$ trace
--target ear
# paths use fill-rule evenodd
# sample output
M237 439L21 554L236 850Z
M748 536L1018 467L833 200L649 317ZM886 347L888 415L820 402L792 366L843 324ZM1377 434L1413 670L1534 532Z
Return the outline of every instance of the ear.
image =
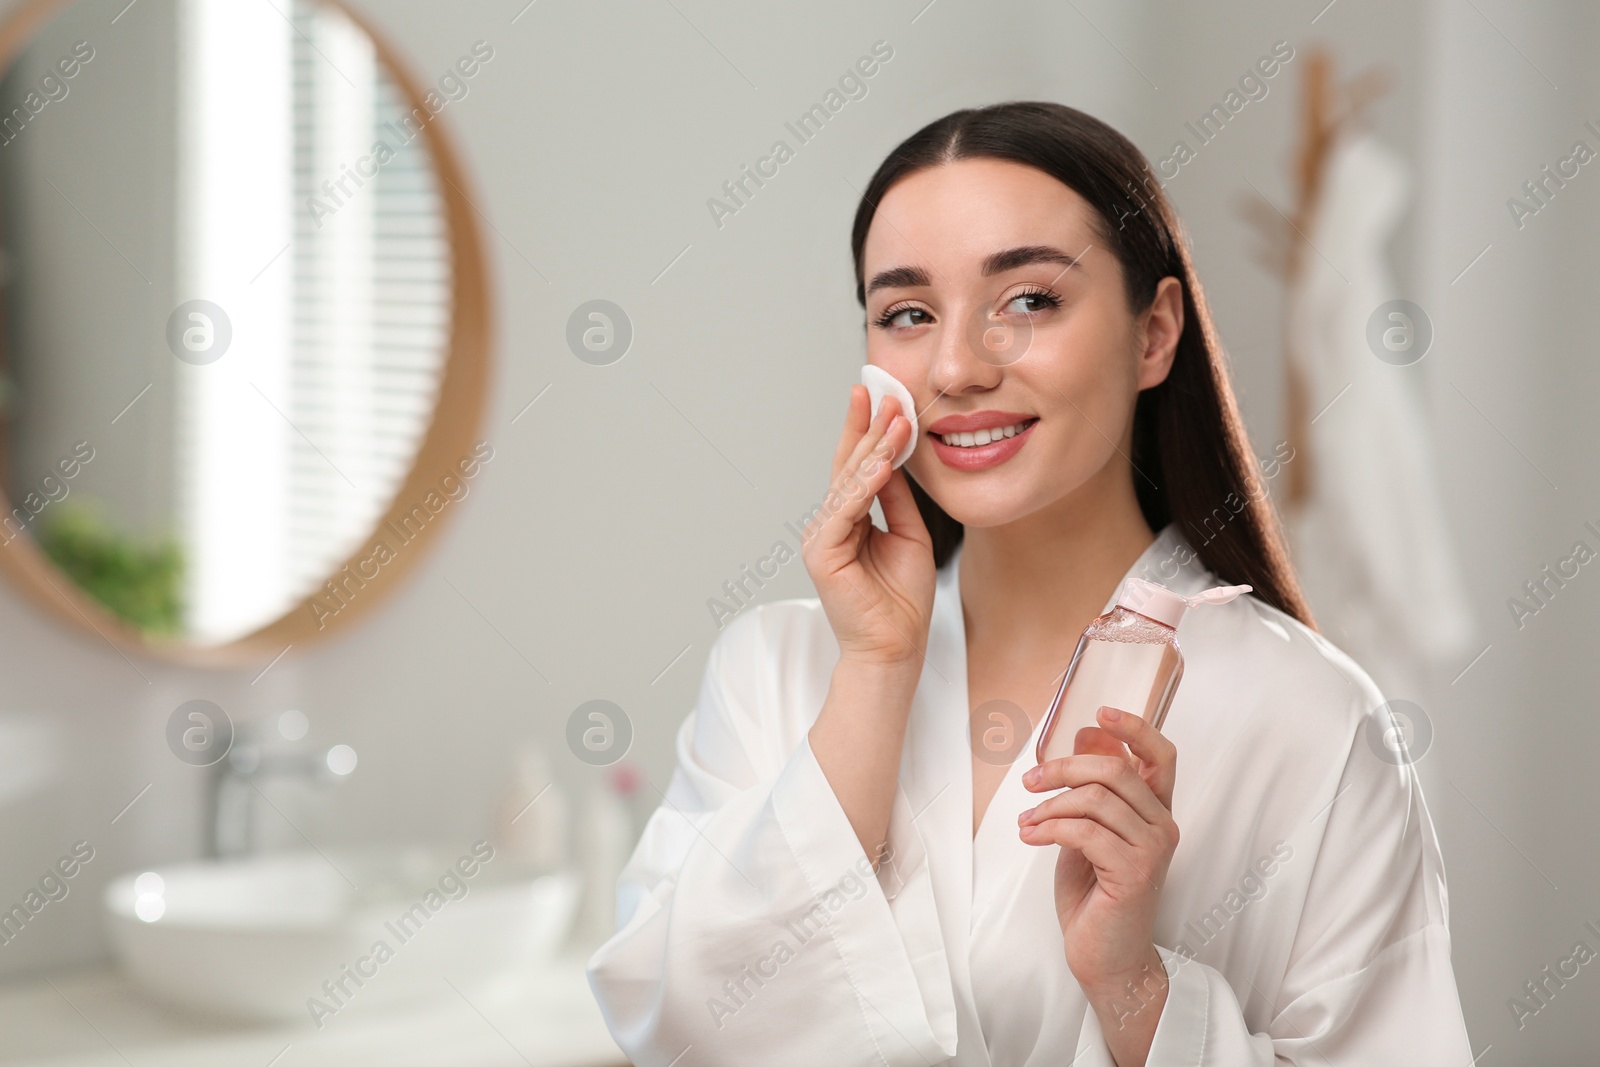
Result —
M1143 347L1138 356L1137 388L1143 390L1159 384L1164 381L1170 371L1184 323L1183 292L1181 282L1176 277L1168 276L1160 280L1150 307L1143 315Z

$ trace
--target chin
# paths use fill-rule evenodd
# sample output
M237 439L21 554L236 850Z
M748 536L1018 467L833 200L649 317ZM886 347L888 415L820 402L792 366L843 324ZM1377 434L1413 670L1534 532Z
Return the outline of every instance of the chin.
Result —
M1029 516L1042 508L1044 504L1039 493L1022 486L1006 486L998 485L982 487L971 486L954 489L946 485L929 488L925 482L919 481L930 497L953 519L966 527L979 529L1004 526Z
M1006 526L1046 511L1057 511L1074 506L1092 507L1095 464L1109 462L1111 452L1107 455L1024 464L1009 463L1000 468L978 474L966 474L945 468L935 456L927 456L933 476L926 478L911 470L919 485L951 518L969 528L982 529Z

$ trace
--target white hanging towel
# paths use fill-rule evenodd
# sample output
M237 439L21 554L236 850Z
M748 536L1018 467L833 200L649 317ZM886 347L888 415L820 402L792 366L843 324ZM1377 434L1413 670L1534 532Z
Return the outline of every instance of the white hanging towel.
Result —
M1288 299L1289 348L1307 386L1309 426L1306 455L1290 461L1311 463L1309 501L1284 514L1292 555L1314 615L1330 638L1366 668L1387 695L1421 695L1437 669L1458 666L1474 640L1474 626L1436 482L1427 420L1416 380L1420 364L1397 365L1380 359L1368 343L1369 321L1382 304L1399 297L1383 252L1409 197L1410 183L1405 162L1370 136L1359 134L1337 141L1329 157L1320 202L1308 234L1311 243ZM1383 328L1405 329L1404 322L1384 316Z

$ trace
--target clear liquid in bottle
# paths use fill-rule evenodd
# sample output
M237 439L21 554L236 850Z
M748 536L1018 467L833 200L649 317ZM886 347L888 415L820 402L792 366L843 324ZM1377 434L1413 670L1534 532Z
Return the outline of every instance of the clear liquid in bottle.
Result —
M1177 625L1190 605L1205 603L1223 603L1250 589L1246 586L1218 587L1188 598L1143 579L1130 579L1113 610L1093 620L1083 633L1062 682L1048 710L1036 749L1037 762L1072 755L1078 730L1098 724L1098 709L1105 705L1139 716L1160 730L1182 677L1184 661L1177 643Z
M1093 621L1084 633L1052 705L1038 744L1038 762L1071 755L1079 728L1097 725L1098 708L1106 705L1140 716L1159 729L1182 676L1183 662L1173 629L1120 606Z

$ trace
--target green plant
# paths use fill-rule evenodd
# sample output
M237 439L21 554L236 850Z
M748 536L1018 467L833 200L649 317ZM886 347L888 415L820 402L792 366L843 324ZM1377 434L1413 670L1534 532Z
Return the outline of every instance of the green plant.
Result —
M124 621L151 636L176 637L182 633L181 585L184 567L182 549L171 537L143 542L118 530L97 506L75 502L62 505L41 532L39 539L41 549L78 587Z

